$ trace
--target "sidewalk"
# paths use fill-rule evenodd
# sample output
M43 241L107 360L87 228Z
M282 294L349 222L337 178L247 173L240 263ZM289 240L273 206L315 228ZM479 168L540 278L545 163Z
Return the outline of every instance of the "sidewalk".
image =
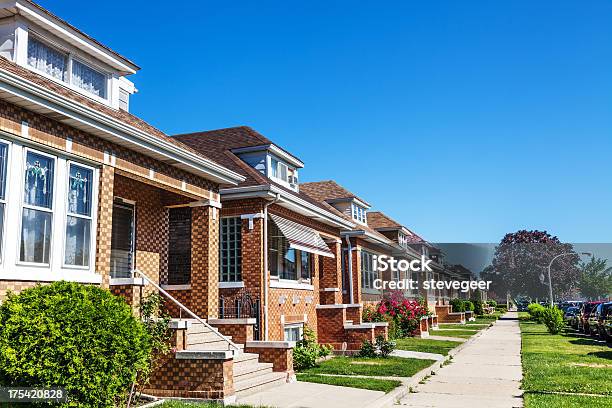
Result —
M523 406L520 387L522 377L521 356L521 339L517 312L509 312L489 329L469 344L454 357L451 364L443 367L424 384L417 386L415 391L401 400L400 404L407 407L463 408L483 407L492 408L510 408Z

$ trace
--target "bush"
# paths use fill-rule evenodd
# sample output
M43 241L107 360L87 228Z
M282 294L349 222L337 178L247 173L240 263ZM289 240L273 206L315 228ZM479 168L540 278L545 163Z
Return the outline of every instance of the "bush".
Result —
M465 312L465 302L461 299L456 298L451 300L450 303L452 307L452 311L455 312Z
M411 335L418 327L421 317L427 316L429 312L425 306L419 301L405 298L401 291L395 291L389 295L385 295L375 308L376 314L369 313L372 316L382 316L389 324L389 336L392 338L399 338ZM366 321L377 321L375 320L363 320Z
M373 358L377 356L376 348L375 344L368 340L363 340L362 345L358 354L359 357L368 358Z
M494 300L490 300L486 303L490 306L494 308L497 307L497 302Z
M476 315L483 315L484 313L484 305L482 301L478 299L471 299L471 301L473 304L473 310Z
M67 390L69 401L65 406L78 407L111 407L124 401L127 393L136 379L138 371L146 368L150 359L151 345L143 324L134 318L131 308L123 300L98 287L65 282L57 282L49 285L39 286L22 291L19 295L9 294L8 298L0 307L0 384L7 386L39 387L60 386Z
M473 312L475 307L473 302L469 300L465 300L467 301L464 301L464 307L465 311L471 311Z
M542 314L546 308L543 306L537 303L530 303L527 308L530 316L531 316L531 320L537 321L538 322L542 322L541 319Z
M558 334L565 326L563 315L563 311L555 307L547 307L540 313L540 318L541 322L545 324L550 334Z
M313 367L316 365L317 359L328 356L331 353L332 347L328 345L322 345L318 344L313 330L306 326L304 326L304 334L303 339L297 342L293 352L293 359L294 367L297 371Z
M380 335L376 337L376 347L383 358L386 358L395 350L396 344L394 341L389 341L385 340L384 336Z

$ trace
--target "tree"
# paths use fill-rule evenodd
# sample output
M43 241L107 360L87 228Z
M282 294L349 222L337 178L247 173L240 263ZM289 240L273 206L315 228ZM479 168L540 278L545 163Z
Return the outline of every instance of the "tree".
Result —
M514 233L507 233L496 248L491 266L484 270L483 279L492 280L491 289L497 293L510 293L514 295L524 295L534 298L548 298L548 280L547 269L550 262L555 256L564 253L573 254L557 258L551 268L551 274L553 285L553 294L557 297L569 292L577 286L579 275L578 263L580 259L573 249L573 245L563 243L556 237L551 235L545 231L529 230L520 230Z
M607 267L607 260L593 257L588 262L580 264L581 270L578 286L581 294L588 299L599 299L607 296L612 293L612 267Z

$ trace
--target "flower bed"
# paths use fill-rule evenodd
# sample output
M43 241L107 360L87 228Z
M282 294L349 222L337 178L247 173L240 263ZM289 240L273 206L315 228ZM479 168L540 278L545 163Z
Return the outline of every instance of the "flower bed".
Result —
M424 306L422 301L414 300L405 298L402 292L397 291L385 296L376 306L365 306L363 312L363 322L389 322L389 338L400 338L414 335L419 327L419 323L421 318L430 314L429 310Z

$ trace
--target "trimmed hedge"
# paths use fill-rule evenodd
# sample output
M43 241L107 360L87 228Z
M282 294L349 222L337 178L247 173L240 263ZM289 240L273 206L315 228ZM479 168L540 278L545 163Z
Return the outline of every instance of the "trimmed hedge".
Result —
M26 386L60 386L67 390L69 401L65 406L80 407L111 407L124 400L139 370L146 368L150 358L151 348L149 338L143 324L134 318L131 308L123 300L98 287L66 282L58 282L27 289L17 295L9 294L8 299L0 307L0 384Z

